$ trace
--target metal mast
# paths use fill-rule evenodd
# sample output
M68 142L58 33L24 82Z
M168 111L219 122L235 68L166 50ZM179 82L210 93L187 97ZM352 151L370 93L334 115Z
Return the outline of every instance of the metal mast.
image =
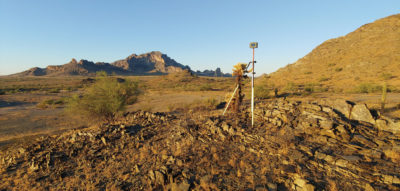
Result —
M254 58L254 54L255 48L258 48L258 43L256 42L251 42L250 44L250 48L254 49L253 50L252 65L252 79L251 83L252 89L251 108L252 116L252 128L254 125L254 77L255 73L254 62L255 64Z

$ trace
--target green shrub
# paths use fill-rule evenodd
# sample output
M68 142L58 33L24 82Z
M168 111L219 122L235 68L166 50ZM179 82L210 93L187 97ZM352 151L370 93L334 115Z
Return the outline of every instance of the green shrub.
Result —
M328 87L316 86L314 88L314 92L328 92L329 91Z
M335 63L332 63L328 64L328 67L331 67L337 65Z
M208 98L205 102L207 107L212 108L216 108L219 103L217 99L210 97L212 98Z
M59 93L60 91L60 89L58 88L51 88L53 89L49 89L48 92L51 93Z
M106 121L110 122L119 114L123 111L126 105L135 103L139 94L138 84L136 81L132 81L118 82L117 79L107 76L106 73L99 73L95 83L85 88L84 92L81 96L75 95L69 100L66 108L69 112L83 115L89 118Z
M298 86L294 83L292 82L288 82L284 88L285 91L289 91L293 92L298 90Z
M304 89L306 92L310 93L314 92L314 84L308 83L310 84L305 84Z
M389 80L393 78L393 75L390 73L382 73L380 77L384 80Z
M212 86L210 84L206 83L206 84L201 85L199 89L201 91L208 91L212 90Z
M335 68L335 71L338 72L342 71L344 69L342 68Z
M269 98L270 92L270 90L265 86L255 86L255 87L254 91L255 95L256 98L265 99Z
M374 84L368 83L362 83L356 88L356 92L359 93L371 93L380 92L382 90L382 86Z
M55 100L53 99L49 99L45 100L37 104L36 107L43 109L48 108L53 108L57 106L57 105L59 106L64 104L64 99Z
M327 81L331 78L323 76L322 76L319 80L319 82Z

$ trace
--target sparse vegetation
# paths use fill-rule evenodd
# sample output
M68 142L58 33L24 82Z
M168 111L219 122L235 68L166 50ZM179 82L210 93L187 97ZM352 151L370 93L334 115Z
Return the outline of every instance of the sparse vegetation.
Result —
M68 105L67 109L69 112L81 114L88 117L95 119L108 121L112 121L116 116L122 112L127 104L131 104L135 102L139 93L138 84L137 82L133 81L118 82L114 77L109 77L104 73L99 73L95 83L84 90L83 96L75 95L68 101Z
M199 89L201 91L208 91L212 90L212 86L210 84L206 83L206 84L201 85Z
M383 73L379 76L384 80L389 80L393 78L393 75L390 73Z
M322 76L321 79L320 77L318 81L321 82L327 81L331 79L328 77Z
M270 88L269 90L266 86L260 85L259 86L255 86L255 90L254 88L255 93L255 97L258 98L262 99L266 99L270 97Z
M332 67L336 65L335 63L332 63L328 64L328 67Z
M225 90L230 88L231 86L230 82L234 80L232 78L218 77L220 78L212 77L200 77L193 75L190 72L184 71L183 72L173 73L165 76L161 76L154 79L146 83L150 83L142 85L149 87L146 89L156 89L154 90L168 89L176 91L202 91L221 90Z
M59 106L61 106L65 103L64 99L49 99L45 100L37 104L36 106L41 109L52 108Z
M362 83L356 88L356 92L359 93L373 93L380 92L382 90L382 86L370 83Z
M206 98L205 104L206 102L206 106L210 108L215 109L216 107L219 103L220 102L216 99L212 97L207 99Z
M344 69L343 68L339 67L337 68L335 68L335 72L340 72Z
M284 88L285 91L293 92L298 90L298 86L294 83L292 82L288 82Z
M309 84L305 84L304 88L305 92L310 93L314 92L314 87L315 85L311 83L307 83Z
M60 92L60 88L51 88L53 89L49 89L48 92L51 93L59 93Z

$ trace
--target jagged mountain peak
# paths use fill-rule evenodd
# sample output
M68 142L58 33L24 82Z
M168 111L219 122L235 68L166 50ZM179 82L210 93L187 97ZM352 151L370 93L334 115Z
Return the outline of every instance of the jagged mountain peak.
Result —
M170 73L175 72L179 72L185 70L190 70L190 66L185 66L177 62L165 54L163 54L159 51L154 51L147 53L138 55L136 54L132 54L124 59L116 61L112 63L98 62L95 63L84 59L78 60L72 57L71 61L63 65L50 65L45 68L36 67L20 73L13 75L20 76L44 76L42 75L51 76L78 75L94 75L98 71L105 71L108 73L114 73L122 75L149 74Z

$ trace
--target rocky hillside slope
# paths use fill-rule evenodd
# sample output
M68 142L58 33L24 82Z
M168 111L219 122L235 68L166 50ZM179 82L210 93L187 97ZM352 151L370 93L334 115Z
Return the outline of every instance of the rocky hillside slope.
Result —
M387 80L390 85L395 86L400 89L400 14L396 14L362 26L356 30L344 36L328 40L317 47L304 57L292 64L278 70L270 75L270 82L280 86L284 86L290 82L300 84L314 83L319 84L335 89L349 90L357 86L361 83L374 83L381 84L383 80Z
M92 75L99 71L105 71L110 74L114 73L118 75L130 75L165 74L179 72L186 70L191 71L190 67L181 64L172 59L165 54L157 51L152 52L139 55L133 54L124 59L109 63L99 62L95 63L90 61L84 60L77 61L73 58L69 63L62 65L48 66L45 68L40 68L36 67L13 75L14 76L58 76L81 75L87 76ZM228 74L223 74L217 67L217 71L208 70L204 72L198 72L195 74L206 76L231 76Z
M161 113L136 112L127 114L115 124L105 124L99 127L78 129L59 135L40 138L30 145L15 147L0 153L0 189L30 190L34 189L45 190L150 190L311 190L400 190L400 146L399 123L370 112L366 106L352 103L342 100L313 102L287 101L280 99L257 104L255 128L250 128L248 112L239 117L213 115L207 116L197 113L180 117Z

